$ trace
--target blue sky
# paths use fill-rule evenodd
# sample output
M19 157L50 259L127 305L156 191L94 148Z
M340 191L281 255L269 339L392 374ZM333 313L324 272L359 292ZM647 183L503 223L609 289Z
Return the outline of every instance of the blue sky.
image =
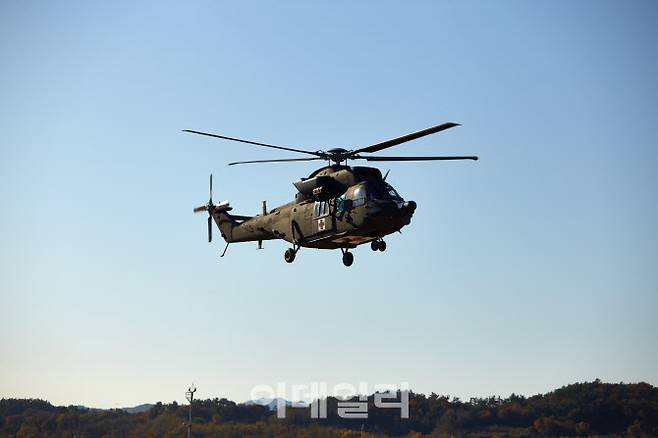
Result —
M658 383L657 307L658 217L656 182L658 123L658 61L656 54L658 8L655 2L339 2L311 4L307 2L106 2L3 2L0 6L0 176L0 397L44 397L54 403L112 407L146 402L180 400L191 380L199 386L198 396L246 400L254 384L329 382L409 383L414 390L461 396L544 392L575 381L594 380ZM236 245L220 260L221 242L206 244L205 217L193 215L191 209L207 200L207 174L215 173L215 200L229 199L238 214L256 214L264 198L270 207L293 199L293 181L312 172L314 163L227 167L229 161L285 157L289 154L181 133L185 127L300 148L359 147L445 121L460 122L463 126L398 147L392 154L478 154L480 162L396 163L380 167L403 196L420 204L410 227L389 238L386 254L357 248L354 267L344 268L338 251L301 250L292 266L283 261L284 242Z

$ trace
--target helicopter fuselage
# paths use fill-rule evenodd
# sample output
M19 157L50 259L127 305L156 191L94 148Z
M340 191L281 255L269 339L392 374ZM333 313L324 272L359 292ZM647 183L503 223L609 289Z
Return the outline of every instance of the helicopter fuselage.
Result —
M353 167L334 165L319 169L306 178L294 183L298 190L295 200L250 218L232 216L226 212L213 212L212 216L227 243L283 239L298 247L328 249L349 248L378 239L397 231L409 224L417 205L412 201L405 201L385 180L378 169L367 167Z

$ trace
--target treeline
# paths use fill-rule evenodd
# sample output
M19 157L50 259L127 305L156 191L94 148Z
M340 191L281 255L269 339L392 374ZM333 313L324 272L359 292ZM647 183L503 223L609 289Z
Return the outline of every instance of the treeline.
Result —
M225 399L195 400L193 407L193 437L339 437L344 438L366 436L452 437L616 436L647 437L658 436L658 389L646 383L630 384L609 384L598 381L573 384L543 395L477 398L466 401L441 395L409 394L409 419L400 418L400 409L376 408L373 395L367 397L367 419L344 419L337 414L340 400L330 397L327 401L327 419L312 419L309 408L287 408L286 419L278 419L275 413L262 406L237 404ZM188 409L186 405L158 403L148 411L132 414L117 409L95 410L72 406L59 408L43 400L1 399L0 404L0 437L113 437L185 437Z

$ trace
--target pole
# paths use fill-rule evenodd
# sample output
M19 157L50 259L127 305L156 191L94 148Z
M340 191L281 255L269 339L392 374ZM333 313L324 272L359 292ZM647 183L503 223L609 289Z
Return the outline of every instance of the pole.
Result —
M193 392L190 397L189 411L188 422L188 429L187 438L191 438L192 420L192 408Z
M185 392L186 398L189 402L189 409L187 429L187 438L191 438L192 420L192 407L194 394L197 390L193 383L192 386L187 389L189 390Z

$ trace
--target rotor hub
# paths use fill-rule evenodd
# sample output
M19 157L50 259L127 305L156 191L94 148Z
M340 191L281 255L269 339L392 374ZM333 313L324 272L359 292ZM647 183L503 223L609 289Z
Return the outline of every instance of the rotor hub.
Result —
M349 151L343 148L333 148L328 150L323 153L327 160L339 164L344 161L351 157L353 151Z

